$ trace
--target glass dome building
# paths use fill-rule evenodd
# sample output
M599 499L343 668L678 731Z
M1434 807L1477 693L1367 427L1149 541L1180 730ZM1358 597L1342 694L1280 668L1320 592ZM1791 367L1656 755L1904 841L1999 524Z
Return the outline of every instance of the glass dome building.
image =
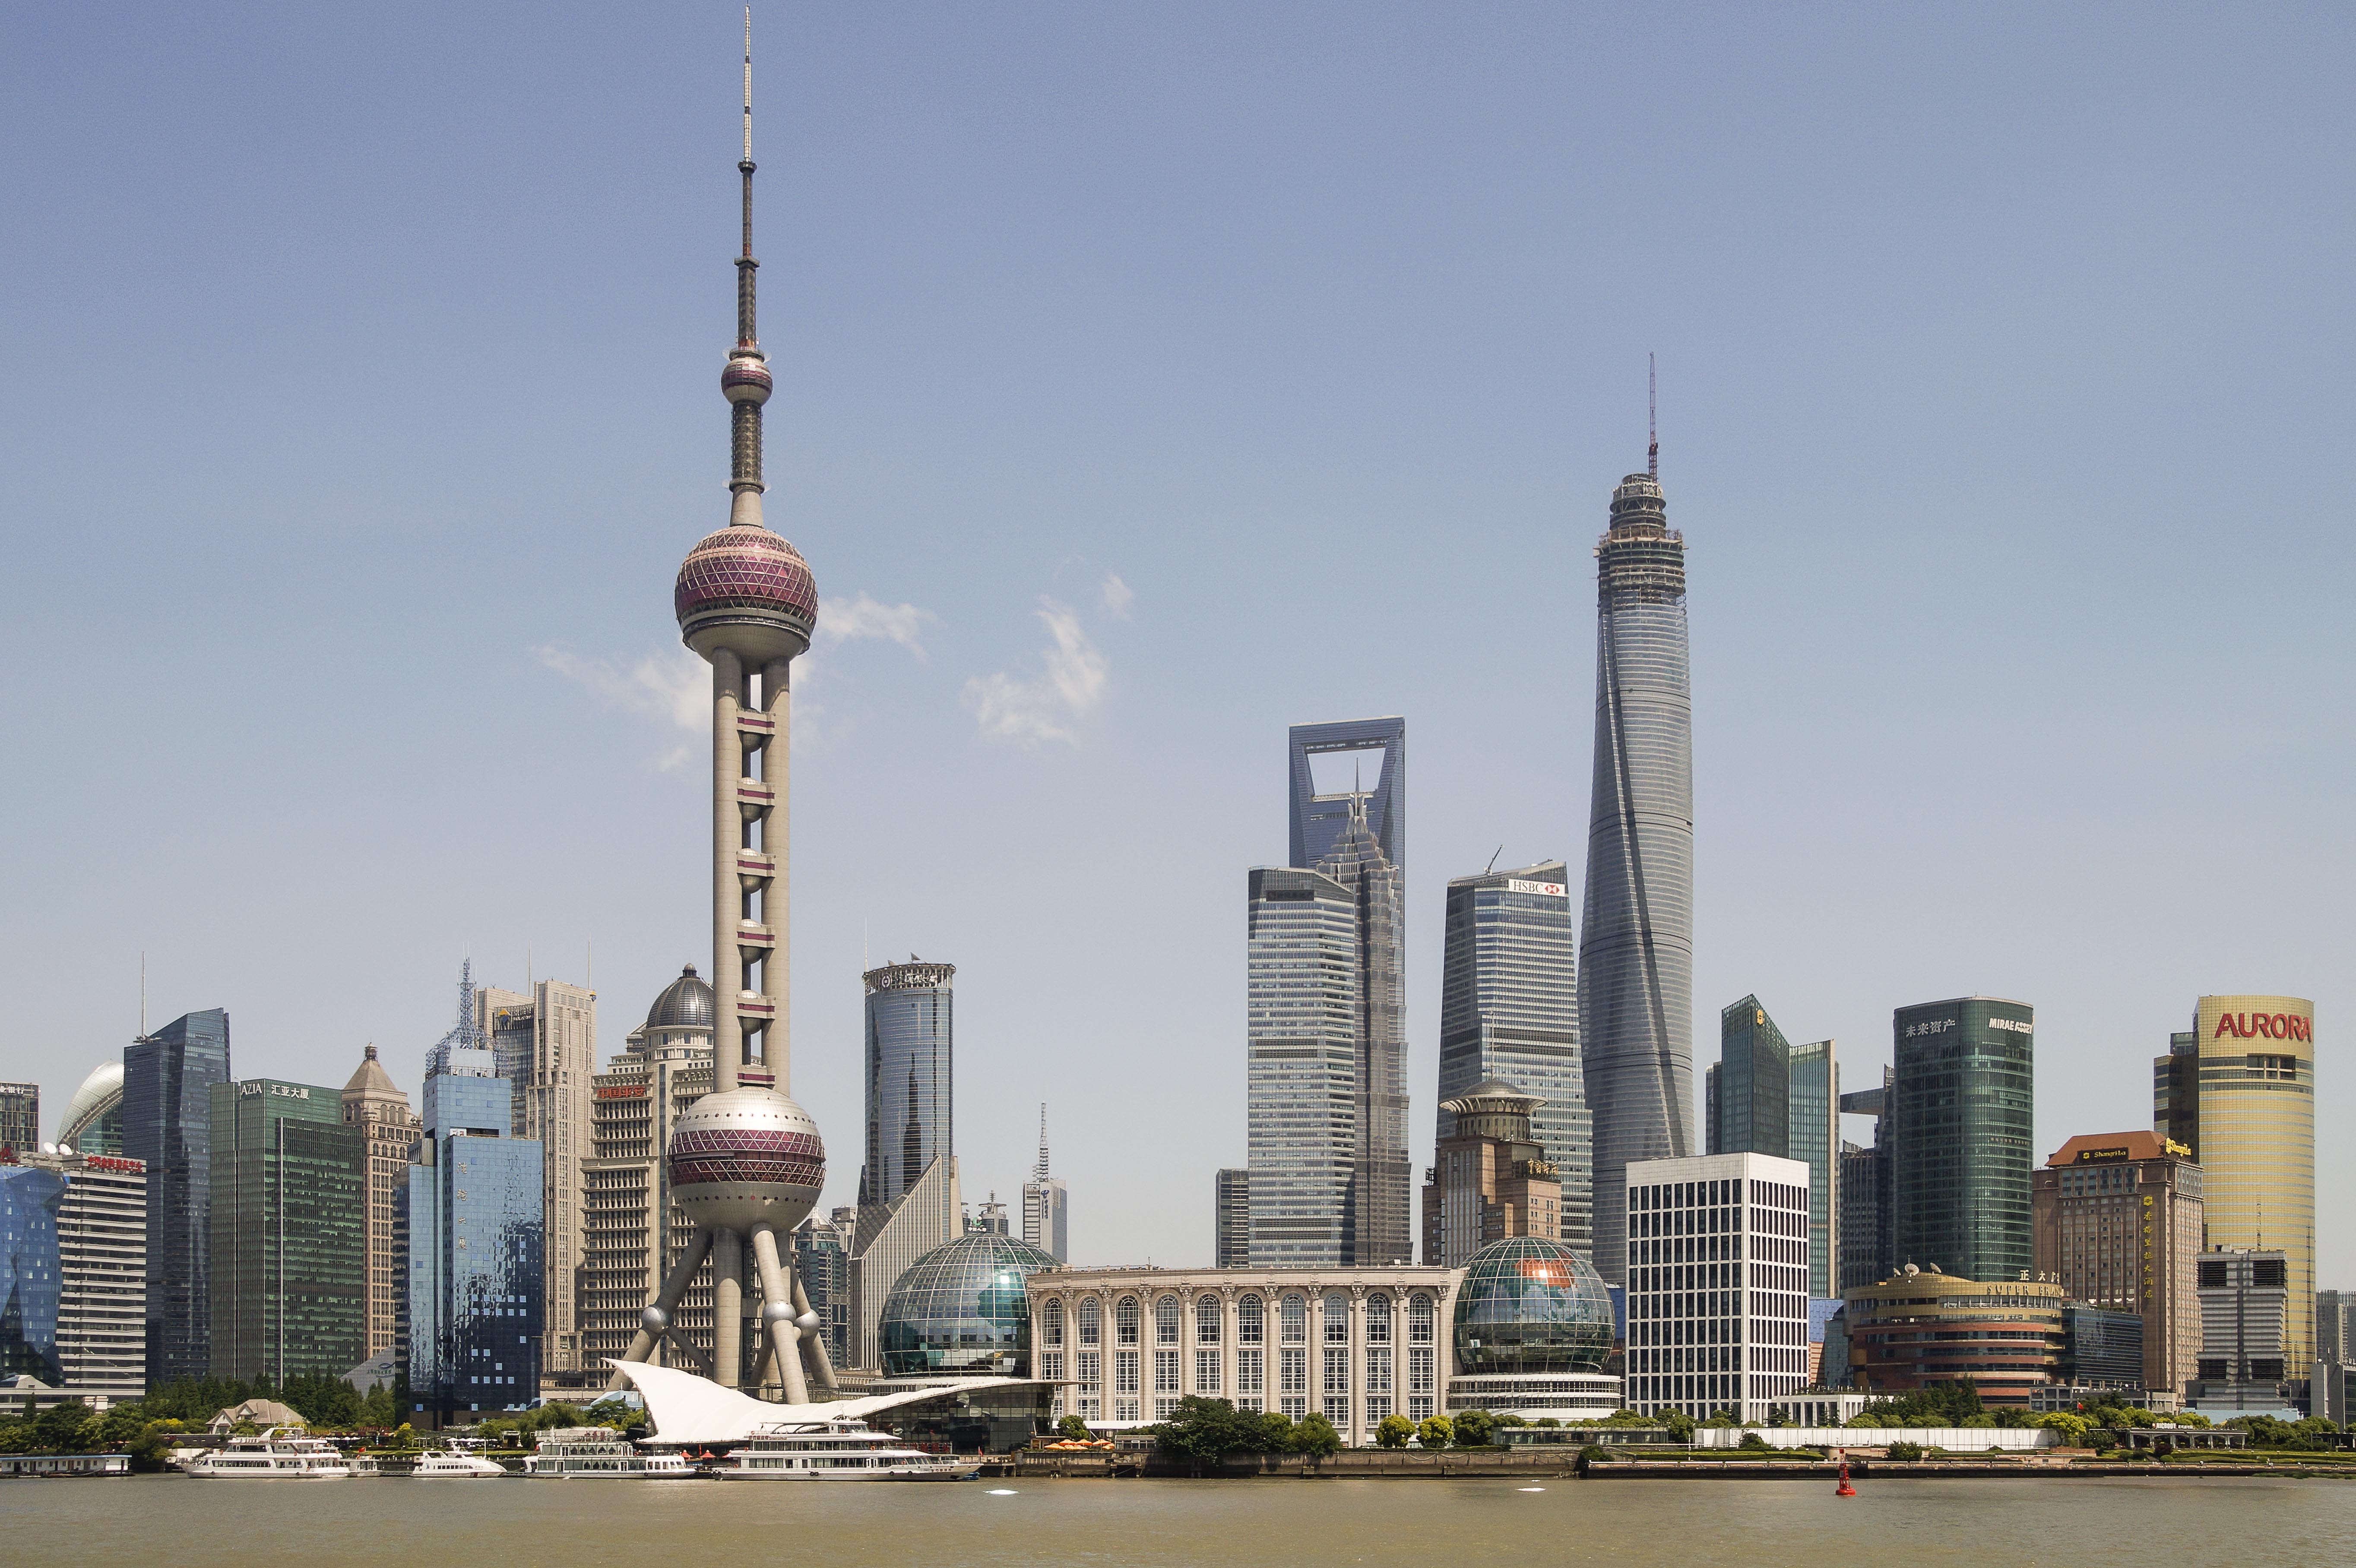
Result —
M885 1377L947 1373L982 1376L1027 1376L1030 1358L1030 1312L1023 1279L1033 1271L1058 1266L1054 1257L1044 1250L996 1232L973 1232L920 1255L901 1275L885 1301L879 1323L881 1358Z
M1621 1381L1603 1373L1615 1338L1615 1313L1607 1285L1588 1259L1558 1241L1518 1236L1488 1243L1471 1258L1456 1296L1452 1324L1456 1372L1450 1381L1451 1409L1482 1408L1535 1418L1579 1419L1611 1413L1621 1407Z

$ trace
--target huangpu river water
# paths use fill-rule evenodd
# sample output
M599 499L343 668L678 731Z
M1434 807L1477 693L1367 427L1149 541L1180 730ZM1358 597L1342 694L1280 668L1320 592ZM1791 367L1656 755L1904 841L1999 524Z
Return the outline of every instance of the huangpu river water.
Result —
M2356 1563L2356 1482L2235 1480L1862 1480L1858 1499L1837 1499L1829 1481L1330 1480L1087 1480L848 1485L719 1482L442 1482L389 1478L285 1483L140 1477L124 1479L0 1480L0 1535L9 1562L44 1568L89 1563L252 1568L363 1563L455 1568L646 1568L817 1564L821 1568L1141 1564L1157 1568L1351 1564L1604 1564L1613 1568L1842 1568L1882 1562L1918 1568L2070 1568L2150 1559L2256 1558L2288 1564Z

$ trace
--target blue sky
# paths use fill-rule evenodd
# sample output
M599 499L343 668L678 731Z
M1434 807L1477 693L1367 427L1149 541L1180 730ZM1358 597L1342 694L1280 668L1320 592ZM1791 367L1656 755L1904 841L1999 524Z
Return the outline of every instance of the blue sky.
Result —
M1486 860L1582 856L1591 723L1593 543L1612 483L1643 463L1645 354L1661 357L1664 485L1690 554L1697 816L1697 1070L1715 1057L1716 1008L1755 990L1794 1039L1838 1038L1851 1087L1878 1083L1893 1006L1981 990L2038 1006L2040 1143L2149 1124L2149 1061L2204 990L2286 991L2317 1001L2324 1128L2356 1111L2335 1041L2352 1008L2350 678L2351 21L2345 9L1208 6L763 7L755 48L771 520L809 555L830 608L798 682L794 855L795 1089L832 1140L831 1200L856 1184L860 959L914 953L959 965L958 1138L969 1197L1014 1195L1046 1100L1081 1262L1207 1261L1212 1168L1241 1160L1244 871L1284 857L1284 726L1387 711L1408 718L1411 1081L1419 1166L1429 1152L1442 883ZM726 414L715 383L732 334L737 11L733 5L123 6L27 14L1 59L0 636L9 765L0 772L0 1075L42 1081L52 1109L134 1030L143 948L155 1017L228 1006L239 1071L340 1083L370 1040L412 1090L463 953L494 983L593 970L609 1051L683 960L705 961L706 788L668 591L684 550L725 518ZM2351 1284L2356 1231L2326 1201L2322 1285ZM2326 1136L2319 1186L2345 1192L2356 1163Z

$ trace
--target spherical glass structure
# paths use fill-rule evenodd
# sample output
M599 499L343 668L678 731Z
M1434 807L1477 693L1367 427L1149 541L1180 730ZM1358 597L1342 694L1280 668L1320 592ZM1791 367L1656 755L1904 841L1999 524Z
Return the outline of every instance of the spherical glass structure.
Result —
M878 1328L883 1368L887 1376L954 1371L982 1375L1019 1375L1028 1371L1030 1333L1025 1275L1057 1264L1045 1251L996 1232L975 1232L922 1254L902 1274L885 1302Z
M1522 1236L1492 1243L1472 1255L1455 1301L1453 1333L1459 1368L1467 1374L1600 1371L1610 1351L1614 1333L1614 1314L1607 1285L1588 1260L1559 1242Z

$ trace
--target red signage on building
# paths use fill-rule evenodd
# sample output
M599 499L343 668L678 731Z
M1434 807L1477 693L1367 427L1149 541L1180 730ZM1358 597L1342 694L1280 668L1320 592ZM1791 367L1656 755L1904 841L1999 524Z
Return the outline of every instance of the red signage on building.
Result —
M2220 1013L2214 1037L2261 1038L2311 1042L2312 1019L2291 1014L2236 1013Z

